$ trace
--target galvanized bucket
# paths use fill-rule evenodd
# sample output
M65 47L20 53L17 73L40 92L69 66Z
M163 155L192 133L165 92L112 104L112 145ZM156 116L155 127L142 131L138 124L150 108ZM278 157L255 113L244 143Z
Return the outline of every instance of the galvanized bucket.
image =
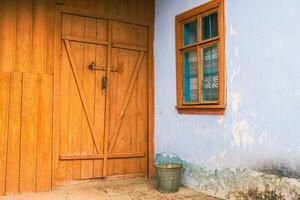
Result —
M155 167L157 179L157 186L159 191L165 193L171 193L179 191L181 173L181 169L183 164L181 160L176 154L170 153L168 153L174 155L175 157L180 163L171 163L159 164L155 164ZM155 159L155 163L157 159L157 158L161 156L166 152L159 154Z

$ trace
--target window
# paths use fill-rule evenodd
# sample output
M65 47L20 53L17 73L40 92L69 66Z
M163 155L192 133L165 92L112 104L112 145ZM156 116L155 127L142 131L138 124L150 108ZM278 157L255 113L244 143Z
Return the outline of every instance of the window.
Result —
M221 114L224 112L226 105L226 98L225 76L224 35L224 0L212 0L210 2L176 16L176 51L177 93L177 108L179 113L190 114Z

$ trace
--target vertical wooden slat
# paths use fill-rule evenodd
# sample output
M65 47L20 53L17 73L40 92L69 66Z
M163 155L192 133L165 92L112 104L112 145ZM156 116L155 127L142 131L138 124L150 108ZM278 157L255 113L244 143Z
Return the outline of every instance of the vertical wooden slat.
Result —
M37 169L36 191L43 191L51 189L51 169L52 147L52 125L53 119L52 115L53 85L53 75L39 74L39 88L38 110L39 114L37 130Z
M109 129L110 123L109 119L110 115L109 112L105 112L105 122L104 141L104 153L103 151L104 156L103 163L103 177L105 177L107 176L108 168L107 170L108 156L108 147L109 135L110 127ZM110 69L112 65L112 35L113 25L111 20L109 20L108 25L108 36L107 38L108 42L107 61L107 65L106 63L107 69ZM110 79L111 78L111 74L110 70L106 70L107 74L107 82L106 95L106 101L105 110L108 110L110 107L110 99L108 98L107 97L110 97L111 87L112 83Z
M21 117L22 95L22 73L11 73L11 81L10 96L9 117L10 115L9 124L8 142L7 159L6 185L6 194L14 194L18 193L19 189L19 176L20 154L20 145Z
M30 192L35 191L36 179L36 147L37 127L38 103L38 74L24 73L23 76L23 81L22 108L21 131L21 142L20 175L20 192Z
M122 120L124 125L125 123L126 125L122 127L120 121L119 113L121 113L122 108L122 104L124 101L126 94L126 90L128 87L130 80L130 76L134 67L130 66L129 57L130 53L126 50L120 49L118 51L118 65L122 65L123 72L117 74L117 82L113 83L116 84L115 90L116 104L116 120L113 126L111 133L108 151L109 153L116 152L124 152L126 145L125 143L127 135L127 123L129 123L127 111L123 113ZM114 170L113 168L114 175L120 175L124 174L125 164L125 159L114 159ZM115 140L115 135L119 135L118 140ZM115 141L117 145L112 146ZM118 131L116 131L116 127L118 127Z
M67 23L62 27L61 25L62 21L62 17L60 12L57 9L55 13L54 34L54 38L53 49L55 50L53 53L53 60L54 68L53 66L54 78L54 88L53 111L53 144L52 173L52 187L56 187L65 179L66 171L66 161L59 161L59 156L60 152L67 153L66 149L64 152L60 149L63 148L67 149L67 144L61 145L62 142L67 141L61 136L66 132L63 129L62 125L67 126L69 125L63 120L68 120L68 117L63 118L63 109L68 109L68 106L63 106L62 98L68 98L68 95L63 95L63 94L68 94L68 90L66 93L62 90L64 84L63 80L69 81L68 78L69 73L64 74L62 72L64 68L62 64L62 58L66 57L66 51L63 55L63 49L61 48L62 44L61 38L62 28L66 28L66 30L70 30ZM62 80L62 74L65 76Z
M129 9L129 16L132 18L136 18L137 14L137 0L129 0L128 4L130 5L128 5Z
M2 8L0 13L2 24L1 22L0 43L0 70L3 71L12 71L15 69L15 65L16 43L16 0L2 0Z
M144 1L137 0L136 4L137 10L136 14L136 18L141 18L141 20L144 16Z
M17 2L17 43L16 54L17 52L16 59L16 71L21 71L30 72L34 71L33 67L32 66L32 42L33 36L32 38L33 16L33 0L20 0L18 1Z
M46 32L47 38L47 47L46 66L46 72L49 73L53 73L54 71L54 56L53 52L54 46L55 31L59 31L60 30L55 30L55 23L56 25L55 18L55 2L51 0L48 0L48 4L47 8L48 12L47 21L47 34Z
M147 83L148 79L147 74L148 67L147 63L148 58L149 57L145 56L146 59L143 61L139 74L137 82L137 97L138 95L137 104L137 132L136 147L135 151L138 152L143 152L147 151L147 116L148 100L144 98L147 97L148 91L148 85ZM147 160L145 156L144 158L138 158L136 162L136 173L144 172L146 175L146 163Z
M104 133L105 125L104 127L105 113L105 98L106 94L105 90L102 90L101 83L102 78L107 75L105 71L96 70L95 91L95 107L94 111L95 115L95 128L97 136L99 139L98 143L100 148L101 146L100 152L103 153L104 137ZM107 62L107 46L103 46L97 45L96 48L96 66L106 66ZM107 30L108 26L107 25L107 21L103 20L97 20L97 35L96 39L105 40L107 40L107 36L108 32ZM102 177L103 167L103 160L95 160L94 163L94 177ZM97 151L95 147L94 148L94 153L98 152Z
M95 45L91 44L84 44L84 53L83 76L83 87L86 95L87 103L90 106L91 110L92 121L95 122L94 113L95 101L94 103L95 97L95 71L89 70L88 65L94 62L95 64L95 57L96 49ZM82 154L93 154L94 142L91 134L92 134L89 128L88 122L84 112L82 112ZM95 19L85 18L85 28L84 32L85 38L89 38L96 39L96 27L97 23ZM84 179L93 177L93 171L94 173L93 164L93 160L82 160L81 163L81 178Z
M111 15L116 15L118 11L118 0L109 0L108 3L108 13L113 14Z
M148 76L147 74L148 80L147 84L148 90L148 99L147 120L147 149L147 159L148 163L147 164L148 178L150 178L154 176L154 164L153 166L154 160L154 91L154 57L153 53L154 53L153 49L154 41L154 30L153 25L148 28L149 31L148 36L149 34L148 41L149 50L148 59L148 72L147 70Z
M153 0L144 0L144 19L152 21L154 21L155 3L155 1Z
M68 152L68 146L69 124L69 116L70 108L69 104L70 100L70 96L68 95L64 95L66 96L61 96L61 128L59 145L60 149L59 153L62 154L67 154ZM70 94L70 80L72 77L71 69L70 67L70 63L67 54L66 50L63 45L62 47L61 70L60 83L56 83L61 85L61 91L60 95L66 94ZM72 21L72 17L69 15L63 15L62 28L62 34L71 34ZM68 162L64 161L60 161L60 181L66 180L67 168Z
M124 137L123 145L119 146L123 146L122 151L123 152L136 152L135 149L135 141L138 135L137 134L137 110L137 80L136 80L132 90L131 97L128 103L128 106L126 110L123 123L120 132L122 131L123 133L123 137L119 137L120 139ZM128 75L127 73L127 78L130 79L135 67L135 65L138 59L138 52L130 51L125 51L125 56L128 57L128 67L125 68L129 69L130 68ZM127 159L123 159L124 161L124 174L131 174L135 172L135 167L136 169L135 162L136 158L131 158ZM138 76L139 72L137 75L137 79L139 77ZM129 80L125 82L130 82L130 80ZM138 133L141 134L143 133Z
M82 103L80 97L79 91L77 90L76 81L72 71L70 71L70 75L69 106L69 122L68 145L68 154L81 154L81 136L82 132L81 130L81 126L82 121L81 121L83 110ZM82 80L83 74L83 66L84 44L76 42L71 42L71 47L74 57L76 64L77 70L79 74L80 79ZM79 16L72 16L71 24L72 22L71 32L72 36L77 36L84 37L84 18ZM80 179L81 167L81 161L75 160L76 161L71 161L67 163L67 175L69 180L76 179ZM77 84L82 84L81 82Z
M129 0L118 0L118 6L117 4L118 11L118 15L124 16L128 17L129 15Z
M34 2L33 19L33 43L32 56L33 58L32 62L34 64L30 67L32 67L32 72L37 72L42 73L46 72L46 61L47 39L47 10L48 0L35 0ZM50 44L53 41L49 41Z
M6 173L7 145L7 133L9 129L8 125L9 117L9 103L10 77L10 73L5 73L1 72L0 75L0 127L0 195L5 195L5 189Z
M117 100L118 96L117 92L118 84L118 74L120 73L111 73L111 77L110 79L111 83L115 83L110 85L110 96L108 96L108 97L110 101L109 114L110 112L109 123L109 136L108 136L110 139L112 132L113 134L113 129L115 126L117 119ZM119 49L117 48L112 48L112 58L111 63L112 61L112 66L120 66L119 63ZM110 176L114 175L114 161L113 159L109 159L108 162L107 168L108 176ZM123 65L122 68L124 67Z

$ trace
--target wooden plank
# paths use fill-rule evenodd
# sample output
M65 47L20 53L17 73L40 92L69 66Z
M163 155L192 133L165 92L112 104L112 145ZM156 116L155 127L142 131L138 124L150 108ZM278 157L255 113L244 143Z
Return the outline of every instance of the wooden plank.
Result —
M33 65L31 67L33 72L42 73L46 72L46 62L47 40L47 12L44 12L47 10L48 4L48 0L37 0L39 1L34 1L33 20L33 24L32 49L32 61Z
M135 145L137 137L137 114L138 116L137 109L137 96L138 76L142 66L142 64L137 74L136 81L133 87L126 111L123 118L123 122L119 130L118 139L116 139L115 147L117 146L121 146L121 152L136 152ZM128 62L127 66L124 66L124 68L127 68L126 83L127 83L123 89L123 98L126 98L126 91L128 86L127 84L131 82L131 78L132 73L134 73L138 56L138 52L131 51L125 50L120 50L120 63L125 58ZM130 174L135 173L136 163L135 164L136 159L123 159L123 174ZM121 107L123 102L120 98L119 104ZM116 147L114 149L115 152L119 152ZM143 144L138 144L141 145Z
M149 35L148 40L149 45L148 64L148 94L148 104L147 121L148 125L147 134L147 145L148 143L147 150L147 156L148 166L147 164L148 172L148 178L150 178L154 177L154 170L155 172L154 165L154 120L154 98L155 94L154 83L154 49L153 51L154 43L154 27L150 25L149 30Z
M108 157L109 159L124 158L133 158L144 157L145 155L145 153L136 153L132 152L134 153L117 153L109 154Z
M87 67L90 63L95 63L95 59L96 47L94 44L89 44L84 44L84 49L83 80L83 87L86 95L87 103L91 109L91 115L94 125L95 123L95 93L95 71L91 70ZM89 128L87 120L84 113L82 113L82 153L87 154L93 154L94 146L92 137ZM91 38L96 39L96 29L97 23L96 19L89 18L85 18L85 25L84 36L87 38ZM81 179L93 178L94 174L94 165L93 161L87 160L81 162ZM96 133L96 127L95 129L95 135ZM98 143L98 141L95 142Z
M61 160L86 160L99 159L103 159L104 157L104 155L102 154L77 154L79 155L73 154L69 154L71 155L60 155L59 158ZM145 155L145 153L112 153L114 154L109 154L108 157L109 159L124 158L135 158L144 157Z
M65 35L61 38L64 40L67 40L72 41L85 43L89 44L102 45L108 45L108 43L109 42L105 41L102 40L89 38L76 36Z
M114 116L114 124L111 124L110 141L112 140L115 127L118 121L119 113L122 108L122 103L125 99L126 93L127 88L130 83L130 77L134 70L135 62L132 66L130 62L132 60L130 59L131 55L129 51L120 49L118 49L117 60L117 65L121 65L124 69L122 73L117 73L116 81L113 88L115 90L114 99L115 97L114 103L116 104L114 110L115 111ZM113 152L127 152L126 145L127 145L126 141L128 136L130 137L129 129L131 124L126 124L131 121L128 119L128 115L127 111L123 118L123 123L124 125L122 130L121 127L118 133L118 141L116 138L116 144L114 147ZM125 159L113 159L113 175L119 175L124 174L125 164Z
M16 46L16 1L14 0L2 0L2 9L0 14L2 23L1 22L0 43L1 43L0 48L0 70L3 71L13 71L15 68Z
M118 0L112 0L108 1L108 13L113 15L117 15Z
M61 160L89 160L98 159L102 159L104 158L103 154L99 154L97 155L93 154L89 155L88 154L86 155L60 155L59 158Z
M0 75L0 83L1 81L0 88L0 111L1 109L0 116L0 139L1 137L0 144L0 195L4 195L6 190L5 186L6 178L6 171L7 165L6 167L7 151L7 135L9 127L8 128L9 120L9 108L10 100L9 96L10 86L10 74L1 72Z
M46 72L49 73L53 74L54 72L54 66L55 60L54 51L55 47L54 43L56 43L55 39L55 35L56 35L58 31L60 34L61 30L59 29L60 30L56 30L55 24L56 26L58 20L59 19L55 20L56 10L56 6L54 1L50 0L48 0L47 17L47 34L46 32L47 38L47 47L46 68Z
M149 88L148 85L148 65L149 55L147 54L142 64L139 74L137 84L138 89L137 94L138 92L137 109L137 136L136 144L135 144L137 149L134 151L146 151L147 153L147 142L148 140L147 135L148 129L147 131L148 125L148 107L149 99L144 97L148 97ZM144 158L138 159L136 161L136 172L142 172L147 174L147 157L145 156Z
M137 0L129 0L128 4L129 12L129 17L132 18L138 18L137 15Z
M17 37L16 46L17 44L16 53L16 71L34 72L34 69L32 66L32 48L33 50L32 43L32 38L33 16L33 0L21 0L23 1L18 1L17 12Z
M155 5L155 1L151 0L144 0L144 18L145 20L154 21Z
M106 75L106 71L96 71L95 90L95 106L94 110L95 116L95 126L97 137L101 139L98 142L101 148L100 150L102 154L103 152L104 143L105 117L105 105L106 91L102 89L101 82L102 78ZM107 46L103 46L97 45L96 48L96 63L95 61L96 66L106 66L107 64ZM97 39L107 40L107 36L108 30L107 21L98 19L97 22L97 31L96 36L97 34ZM102 177L103 171L103 160L95 160L94 163L94 177ZM95 146L93 152L95 153L96 151Z
M19 169L20 155L20 142L21 120L21 116L22 94L22 73L11 73L11 80L10 97L9 114L10 118L9 123L8 142L7 153L7 161L6 184L6 194L10 195L11 194L15 194L19 192L19 175L20 167Z
M108 165L107 157L108 153L108 145L110 126L110 122L109 117L110 119L110 113L108 112L105 112L105 122L104 141L104 148L103 152L104 156L103 165L103 177L107 177ZM108 26L108 38L107 61L107 69L110 69L112 65L112 30L113 22L110 20L109 19ZM110 107L110 96L112 83L111 78L111 70L107 70L106 74L107 78L106 96L106 100L105 109L107 111Z
M118 0L117 9L118 7L118 15L122 16L129 17L129 0Z
M112 44L113 47L118 48L130 50L141 51L145 51L145 52L149 49L142 47L133 45L129 45L115 42Z
M55 39L53 48L55 49L53 63L54 61L54 100L53 113L54 117L53 122L53 142L52 179L52 187L57 186L61 183L66 180L66 161L59 161L59 155L63 153L68 153L67 150L68 121L69 105L69 94L69 85L70 65L66 50L65 48L62 48L63 44L61 40L61 32L68 33L71 31L71 17L65 15L61 16L60 12L57 11L55 14L55 24L54 28L55 32L54 39ZM63 26L61 25L63 20Z
M24 73L23 76L22 110L21 129L21 142L20 175L20 192L30 192L35 191L36 179L36 144L37 130L38 96L38 74Z
M53 104L53 75L41 74L40 73L39 78L38 112L39 111L38 115L37 136L37 169L36 174L37 178L36 183L36 191L45 191L51 189L51 174L52 144L52 140L53 110L52 112Z
M73 68L77 71L77 73L79 80L83 80L83 74L84 44L75 42L70 42L70 46L72 50L73 58L75 64L76 62L76 66L71 65L69 84L70 89L69 92L69 112L68 117L69 115L68 138L68 153L81 153L82 143L82 115L84 111L83 108L80 93L76 88L78 88L78 85L83 86L82 83L84 82L77 82L77 80L73 74ZM71 16L71 35L83 37L84 35L84 18L80 16ZM81 175L81 161L72 161L67 163L67 176L68 180L76 180L80 179Z
M112 139L109 146L109 152L112 152L116 139L118 135L119 130L122 122L123 117L125 113L134 87L141 64L144 57L144 53L142 50L139 54L137 63L136 64L135 68L130 80L131 80L126 93L125 98L120 111L115 127L113 132Z
M118 81L119 73L111 73L110 79L111 83L115 83L109 86L110 95L106 97L109 98L110 102L109 108L109 114L110 112L109 119L106 121L109 121L109 129L107 138L108 137L109 139L113 131L113 127L115 126L117 115L117 111L118 87ZM118 66L119 62L119 49L115 48L112 48L112 55L111 65L114 66ZM112 176L114 173L114 164L115 166L114 160L108 160L107 163L107 176Z

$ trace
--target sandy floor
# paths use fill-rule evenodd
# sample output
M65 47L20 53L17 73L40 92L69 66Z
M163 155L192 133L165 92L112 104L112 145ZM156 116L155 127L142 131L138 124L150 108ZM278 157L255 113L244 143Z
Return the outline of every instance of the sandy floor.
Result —
M13 196L0 197L0 200L157 200L155 199L164 200L215 200L215 199L204 195L198 192L193 191L185 188L180 188L179 192L171 194L163 194L157 191L155 186L155 182L151 180L139 179L132 179L130 180L106 181L98 181L75 185L70 186L66 186L50 192L36 193L35 194L31 193Z

